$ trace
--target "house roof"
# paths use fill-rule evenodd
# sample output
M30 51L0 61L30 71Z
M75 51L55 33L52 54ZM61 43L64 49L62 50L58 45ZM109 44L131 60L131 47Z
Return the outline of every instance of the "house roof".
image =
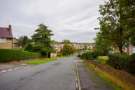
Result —
M9 24L9 27L0 27L0 38L13 38L11 27Z

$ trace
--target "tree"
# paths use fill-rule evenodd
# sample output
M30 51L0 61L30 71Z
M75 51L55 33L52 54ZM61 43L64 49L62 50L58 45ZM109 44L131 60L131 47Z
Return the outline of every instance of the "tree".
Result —
M70 40L63 40L63 43L66 44L71 44Z
M109 52L111 48L111 42L107 39L103 37L102 36L99 32L97 35L96 42L96 47L95 45L97 54L102 55L107 55Z
M120 53L123 53L123 48L128 44L129 40L129 30L128 30L125 28L123 18L124 18L123 16L124 12L122 6L122 0L108 0L105 4L100 6L100 11L99 9L101 16L99 19L100 23L100 32L102 36L106 39L111 42L114 47L117 47Z
M20 38L19 36L18 42L18 46L22 47L23 49L28 43L29 45L30 39L26 36L21 36Z
M51 30L48 29L47 26L43 25L45 24L40 24L38 28L39 29L36 29L35 33L32 37L33 42L34 40L34 45L40 47L41 49L41 53L46 55L46 56L50 57L50 54L52 50L51 41L52 43L51 38L52 34L53 35Z
M53 35L51 30L48 29L47 26L46 26L42 24L40 24L38 28L35 32L35 33L32 37L32 38L35 43L35 44L40 45L43 47L51 47L51 36Z
M64 45L63 48L62 48L60 53L65 56L73 54L76 50L75 49L71 44L69 40L65 40L63 41Z
M120 0L121 2L121 8L123 9L121 9L123 13L122 12L123 21L123 25L125 29L129 31L128 33L129 35L129 40L131 44L135 45L135 0Z

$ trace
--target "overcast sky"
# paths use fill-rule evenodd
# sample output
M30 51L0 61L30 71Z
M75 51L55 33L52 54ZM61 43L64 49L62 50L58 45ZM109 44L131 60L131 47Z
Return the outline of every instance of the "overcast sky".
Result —
M97 30L96 32L94 29L94 28L98 27L98 22L97 18L99 17L98 8L99 10L99 5L103 3L105 1L103 0L0 0L0 26L6 26L9 24L11 24L13 29L13 33L15 37L18 37L23 35L27 35L29 36L33 34L35 29L36 29L38 24L43 23L49 27L53 32L54 34L53 39L60 41L64 39L68 39L72 41L79 42L90 42L95 38Z

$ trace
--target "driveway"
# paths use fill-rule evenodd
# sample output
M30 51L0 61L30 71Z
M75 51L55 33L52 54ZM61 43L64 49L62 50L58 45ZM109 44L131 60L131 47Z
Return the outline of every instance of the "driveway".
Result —
M93 90L93 89L89 88L90 85L91 87L94 87L93 85L95 85L97 83L93 82L93 79L87 77L89 76L89 73L86 73L87 71L84 70L84 66L80 65L80 64L78 64L78 58L74 56L70 57L61 58L58 60L54 62L51 62L47 64L37 65L37 66L26 66L27 67L20 68L12 71L9 71L10 72L0 73L0 90L76 90L76 74L75 74L75 68L74 68L75 64L78 64L78 68L77 68L79 72L79 74L81 79L81 85L85 79L88 78L89 81L86 81L89 86L87 86L85 87L85 90ZM106 87L102 87L105 88L104 90L113 90L111 88L108 88L108 87L111 87L104 83L101 83L105 81L102 81L103 80L97 79L97 81L100 80L100 83L97 84L101 84L101 85L96 85L100 87L97 90L100 90L100 88L102 85L106 86ZM91 74L95 72L91 72ZM87 74L87 76L84 75ZM106 87L109 89L106 89ZM94 90L96 90L95 88ZM102 88L101 90L103 90ZM90 83L89 82L90 81Z

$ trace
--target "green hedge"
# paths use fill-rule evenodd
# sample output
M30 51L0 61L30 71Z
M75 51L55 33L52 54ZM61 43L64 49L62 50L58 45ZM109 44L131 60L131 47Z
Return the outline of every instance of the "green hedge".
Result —
M95 60L97 56L97 54L93 52L86 52L81 55L80 56L81 59L90 60Z
M16 49L18 50L12 49L0 49L0 62L5 62L16 61L23 60L27 59L36 58L40 56L40 54L26 51L20 50Z
M126 54L111 54L110 56L109 54L109 59L107 63L111 66L117 69L126 69L129 67L127 67L129 63L129 60L130 56Z
M128 72L129 72L133 74L135 74L135 54L132 54L130 57L129 63L127 67L129 68L127 68Z
M130 73L135 74L135 54L130 55L124 54L111 54L113 55L109 55L109 59L107 63L111 66L117 69L122 69Z

